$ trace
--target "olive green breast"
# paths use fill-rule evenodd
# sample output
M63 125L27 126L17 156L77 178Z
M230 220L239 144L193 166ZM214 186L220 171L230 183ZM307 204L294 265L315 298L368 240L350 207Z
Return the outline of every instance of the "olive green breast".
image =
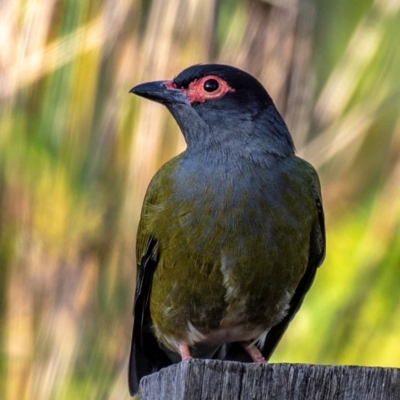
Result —
M188 342L192 330L206 336L210 331L237 326L260 326L267 329L283 318L290 299L307 267L311 233L317 217L313 195L311 190L312 178L302 160L294 157L280 162L272 168L260 169L260 166L246 166L246 170L234 165L202 167L201 173L193 164L187 164L181 155L164 166L154 178L147 193L138 235L138 253L143 252L147 236L151 234L158 240L159 261L154 276L151 297L151 315L157 336L168 345L164 337Z

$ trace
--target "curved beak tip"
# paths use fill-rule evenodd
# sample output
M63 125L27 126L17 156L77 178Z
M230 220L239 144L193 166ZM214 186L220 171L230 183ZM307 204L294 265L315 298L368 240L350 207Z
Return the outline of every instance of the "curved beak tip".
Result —
M168 85L170 81L157 81L155 82L149 82L140 84L130 89L129 93L131 93L148 99L154 101L164 104L171 103L187 103L187 99L185 95L180 90L176 90Z
M140 90L140 86L143 86L139 84L140 85L137 85L133 87L129 90L129 93L135 94L139 94L140 95L143 91Z
M130 89L129 93L130 93L147 98L153 99L154 96L159 97L159 96L163 96L165 91L165 87L163 85L163 81L159 81L155 82L148 82L137 85Z

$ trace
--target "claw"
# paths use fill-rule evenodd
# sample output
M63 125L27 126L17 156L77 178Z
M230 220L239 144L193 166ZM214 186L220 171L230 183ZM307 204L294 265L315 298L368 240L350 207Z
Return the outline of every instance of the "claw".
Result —
M243 341L245 342L240 342L240 343L248 353L251 357L254 362L260 364L266 363L266 361L264 357L254 343L250 341Z
M183 343L179 345L179 351L183 362L184 361L192 360L192 356L191 356L189 348L187 344L183 344Z

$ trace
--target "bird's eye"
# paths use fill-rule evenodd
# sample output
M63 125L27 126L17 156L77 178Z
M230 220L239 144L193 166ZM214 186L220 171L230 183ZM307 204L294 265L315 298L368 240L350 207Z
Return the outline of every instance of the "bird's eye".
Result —
M217 80L213 79L208 79L204 84L204 90L208 92L212 92L218 89L219 88L219 84Z

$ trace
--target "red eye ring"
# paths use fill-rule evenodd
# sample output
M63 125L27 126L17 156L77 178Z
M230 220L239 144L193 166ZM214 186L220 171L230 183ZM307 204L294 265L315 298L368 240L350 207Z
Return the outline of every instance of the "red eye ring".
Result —
M192 81L187 89L183 89L186 93L190 104L196 103L202 103L211 100L221 98L230 92L236 91L223 79L217 76L213 75L209 75L193 81ZM208 90L206 86L210 86L213 90Z

